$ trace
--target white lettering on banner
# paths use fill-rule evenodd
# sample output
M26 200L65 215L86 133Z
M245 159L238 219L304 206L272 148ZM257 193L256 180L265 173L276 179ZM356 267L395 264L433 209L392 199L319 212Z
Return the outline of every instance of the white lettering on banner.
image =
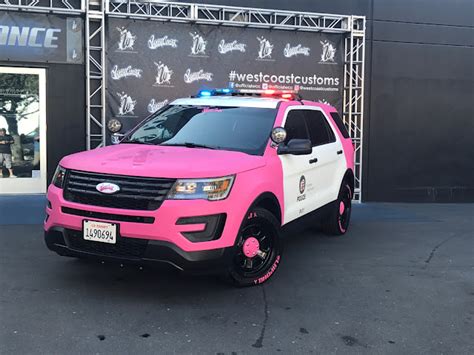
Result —
M247 52L246 51L246 44L242 43L239 43L239 42L235 40L231 42L226 43L224 40L221 40L218 46L218 52L222 54L225 54L232 51L239 51L243 53Z
M137 36L133 35L130 31L123 27L117 27L116 29L118 30L120 34L120 38L118 44L118 49L121 51L127 51L135 49L133 47L135 43Z
M154 62L157 68L157 73L154 86L166 85L170 85L171 83L171 79L173 72L169 67L161 62L158 63Z
M193 40L193 43L191 47L191 55L206 55L206 47L208 42L200 35L198 33L194 32L195 33L189 33Z
M118 115L120 116L124 116L130 114L134 114L134 110L136 106L137 102L137 101L132 99L132 97L127 94L123 92L121 93L117 93L118 97L119 95L120 102L118 110Z
M310 54L310 49L309 47L305 47L300 44L296 45L298 46L291 47L289 42L287 44L284 49L284 56L288 58L301 54L305 56L309 56Z
M201 80L212 81L213 77L213 73L208 72L204 72L204 70L202 69L196 72L191 72L191 69L188 68L185 73L184 76L184 82L188 84L192 83L193 82Z
M130 65L124 68L118 68L118 65L114 65L111 71L111 78L114 80L119 80L126 77L132 77L141 78L142 74L142 69L134 68Z
M335 47L332 43L327 40L319 42L322 44L322 50L321 59L320 63L325 63L336 64L335 61L336 48Z
M231 69L228 76L230 82L247 83L269 83L273 84L310 85L317 85L333 87L337 90L341 80L337 77L324 77L316 75L294 75L296 74L284 75L270 74L261 72L253 73L241 73Z
M160 38L155 38L155 36L151 35L148 41L148 48L153 49L161 48L164 47L169 46L167 47L177 48L178 41L179 40L170 38L166 35Z
M147 107L147 109L149 113L153 113L157 111L168 104L170 100L166 99L162 101L157 101L153 98L152 98L149 103Z
M29 47L58 48L58 44L56 42L58 39L58 34L61 33L61 29L50 28L48 29L40 27L24 27L0 25L0 45L10 46ZM41 36L44 36L44 40L38 41Z
M263 37L256 37L259 42L258 60L259 59L270 59L274 46L275 45L272 45L270 41Z

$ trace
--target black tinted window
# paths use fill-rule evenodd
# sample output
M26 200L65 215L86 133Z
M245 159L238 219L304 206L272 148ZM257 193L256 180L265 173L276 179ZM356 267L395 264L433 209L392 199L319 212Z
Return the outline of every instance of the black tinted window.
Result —
M322 112L313 110L306 110L305 113L307 119L307 123L313 147L316 146L330 143L335 141L334 133Z
M348 138L350 137L347 129L341 118L337 112L332 112L331 115L334 121L344 138Z
M291 110L288 114L285 126L287 133L287 137L286 142L288 142L292 139L309 139L309 137L305 122L304 110Z
M275 120L276 110L267 108L237 107L210 107L198 106L170 105L165 109L157 112L138 127L125 139L124 143L132 142L162 145L198 145L216 149L240 151L246 153L256 155L262 155L267 144Z

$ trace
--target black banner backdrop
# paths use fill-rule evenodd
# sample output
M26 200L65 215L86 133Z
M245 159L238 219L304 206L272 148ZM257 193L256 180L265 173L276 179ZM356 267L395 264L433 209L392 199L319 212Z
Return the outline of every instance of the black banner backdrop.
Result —
M231 87L238 89L296 89L306 99L329 103L340 110L342 106L343 66L343 36L336 34L317 33L186 24L120 19L109 19L107 37L108 78L107 83L107 119L118 118L123 124L122 132L129 130L142 119L176 98L194 96L200 89Z

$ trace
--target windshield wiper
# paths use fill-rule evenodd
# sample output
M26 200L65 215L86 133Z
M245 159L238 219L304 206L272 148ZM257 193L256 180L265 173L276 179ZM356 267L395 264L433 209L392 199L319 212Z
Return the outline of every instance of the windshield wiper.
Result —
M121 141L120 144L137 144L152 145L156 145L153 143L147 142L136 140L123 140L125 141Z
M160 145L164 146L183 146L189 148L198 148L213 149L217 149L220 147L214 147L201 144L198 144L189 142L185 142L183 143L177 143L163 144Z

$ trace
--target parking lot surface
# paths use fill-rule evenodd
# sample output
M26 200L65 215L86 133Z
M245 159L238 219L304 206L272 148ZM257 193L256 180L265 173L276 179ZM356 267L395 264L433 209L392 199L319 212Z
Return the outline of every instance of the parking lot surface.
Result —
M0 352L6 354L169 353L241 354L245 353L394 354L474 354L474 205L367 204L355 205L349 234L338 238L327 237L313 228L311 219L285 229L285 251L280 268L272 279L262 287L234 288L210 276L191 276L172 271L94 262L61 257L46 249L39 220L41 200L36 199L25 207L12 198L3 198L0 220Z

